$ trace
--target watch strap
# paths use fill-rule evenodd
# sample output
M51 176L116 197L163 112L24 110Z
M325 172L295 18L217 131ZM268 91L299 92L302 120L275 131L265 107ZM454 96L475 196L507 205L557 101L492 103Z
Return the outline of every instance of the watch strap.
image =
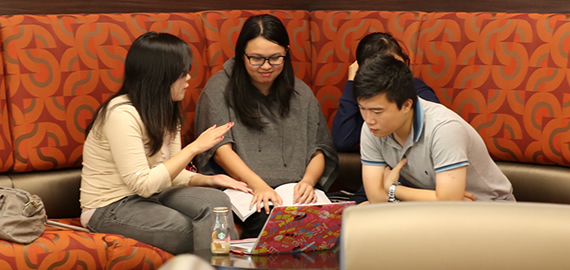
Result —
M396 203L400 201L395 197L395 191L397 186L401 184L400 182L394 182L389 188L388 194L387 201L390 202Z

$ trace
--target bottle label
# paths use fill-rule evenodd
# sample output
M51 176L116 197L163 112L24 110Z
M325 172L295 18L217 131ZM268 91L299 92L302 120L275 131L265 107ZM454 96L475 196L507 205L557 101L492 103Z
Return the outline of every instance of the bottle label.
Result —
M212 253L217 254L225 254L229 253L230 249L230 238L229 236L226 232L220 231L216 232L213 232L212 237L211 249Z

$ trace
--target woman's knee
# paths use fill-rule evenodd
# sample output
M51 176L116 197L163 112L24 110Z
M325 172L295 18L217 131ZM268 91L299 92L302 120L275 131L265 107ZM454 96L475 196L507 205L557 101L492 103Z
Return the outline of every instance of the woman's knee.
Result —
M210 188L206 188L208 193L207 195L211 200L213 207L223 207L223 206L227 207L231 207L231 203L229 198L226 193L223 192L217 189Z
M161 203L186 214L187 215L193 218L197 218L206 215L210 212L212 212L214 207L227 207L231 210L231 204L228 196L223 192L217 189L204 187L184 187L182 188L171 188L166 190L161 193L160 198Z

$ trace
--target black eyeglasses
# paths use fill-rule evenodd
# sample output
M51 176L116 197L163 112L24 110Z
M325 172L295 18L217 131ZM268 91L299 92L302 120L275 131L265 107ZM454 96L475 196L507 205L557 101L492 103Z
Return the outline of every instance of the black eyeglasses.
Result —
M266 61L271 65L273 66L278 65L280 65L284 63L284 56L283 55L267 57L254 56L250 56L245 52L244 51L244 55L248 58L249 62L252 66L260 66L264 65Z

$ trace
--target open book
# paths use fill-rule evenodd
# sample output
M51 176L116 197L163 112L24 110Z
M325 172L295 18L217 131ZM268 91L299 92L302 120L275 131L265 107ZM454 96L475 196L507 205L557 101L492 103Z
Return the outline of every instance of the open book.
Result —
M228 195L231 201L232 205L232 209L235 214L243 221L255 212L257 208L254 206L250 211L249 207L253 198L253 195L248 193L236 190L230 189L226 189L224 192ZM275 188L275 190L281 197L283 201L283 206L293 206L294 191L295 183L287 183ZM331 202L328 198L324 192L318 189L314 189L317 197L317 202L314 204L330 204Z

